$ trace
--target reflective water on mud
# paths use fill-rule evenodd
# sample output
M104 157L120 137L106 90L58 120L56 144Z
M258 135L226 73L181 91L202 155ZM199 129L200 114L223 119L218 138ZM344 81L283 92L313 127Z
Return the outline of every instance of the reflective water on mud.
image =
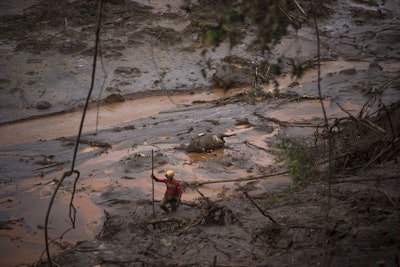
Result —
M209 101L217 99L223 96L230 95L242 89L232 90L227 94L221 89L216 89L211 92L207 92L198 94L170 96L157 96L106 105L100 106L98 110L95 108L89 109L86 114L83 131L84 132L92 131L96 129L104 129L124 122L152 116L162 111L182 106L189 105L196 101ZM82 117L82 111L78 111L65 114L53 115L47 117L23 121L16 122L0 125L0 131L1 135L0 142L0 147L39 140L49 140L61 137L75 136L78 133L80 121Z
M2 221L8 222L12 229L4 228L0 229L0 251L1 259L0 261L2 266L13 266L19 263L36 261L40 259L45 250L43 235L45 220L44 220L51 196L54 191L54 187L55 183L50 180L44 181L39 177L28 179L18 184L3 185L0 203L0 212ZM52 246L55 252L63 247L68 246L69 242L75 242L80 240L93 239L98 230L101 226L103 217L103 211L96 205L95 205L87 194L83 192L77 192L75 196L75 207L77 211L75 229L71 229L71 223L69 220L69 208L70 194L61 193L54 203L49 222L49 235L58 246ZM61 235L63 239L53 239ZM6 213L12 210L12 216ZM60 175L55 174L53 175L59 179Z
M74 197L77 204L77 228L65 234L63 240L59 240L60 246L65 241L77 241L94 237L102 223L104 214L101 208L93 203L102 203L106 198L108 203L114 200L124 200L128 203L137 199L151 200L151 189L150 168L139 168L131 172L115 166L118 162L122 164L135 154L148 156L145 160L150 167L150 149L168 151L168 155L173 161L166 162L162 167L155 170L159 177L168 169L176 170L177 178L183 182L210 181L224 179L234 179L259 175L251 167L227 163L215 172L209 168L211 162L217 160L223 161L229 156L251 158L251 161L262 166L271 166L275 164L271 155L244 149L222 149L209 154L185 153L173 150L175 143L168 143L171 134L160 134L159 139L164 142L156 147L140 143L134 150L134 154L125 148L110 149L107 153L92 158L77 167L81 173L78 187L81 191ZM17 211L13 218L13 230L0 230L2 252L16 257L23 250L27 261L37 260L43 251L43 219L51 195L54 189L53 179L60 179L62 172L56 172L48 176L28 179L23 182L3 186L0 205L3 211L12 210ZM251 88L239 88L226 91L217 89L200 94L165 96L157 96L102 106L98 109L99 119L96 126L97 109L92 109L88 111L84 126L84 132L111 128L119 124L143 118L150 118L161 112L217 99L243 91ZM76 135L82 112L64 114L0 125L1 138L0 146L5 147L10 145L21 144L38 140L51 140L59 137ZM322 116L320 102L312 100L285 104L285 108L271 108L266 116L287 122L308 120ZM60 236L60 232L70 227L68 216L70 195L67 189L56 201L50 224L51 237ZM268 149L265 140L277 134L278 130L266 134L254 133L252 127L237 126L228 130L243 136L246 141L261 148ZM243 183L231 183L222 184L209 184L201 187L201 192L208 196L232 195ZM369 64L365 62L323 62L323 76L351 68L366 70ZM253 189L264 193L291 183L287 176L278 176L267 180L258 182ZM317 79L317 70L309 70L298 82L299 86L292 89L302 95L302 84ZM324 101L329 116L342 116L345 114L329 99ZM347 110L357 112L363 103L363 98L358 101L349 101L341 103ZM199 197L197 190L186 189L183 201L190 201ZM233 148L245 141L235 136L226 140L226 145ZM165 189L163 185L155 184L155 198L158 202L162 197ZM288 76L278 80L282 90L294 81ZM313 128L300 128L292 130L304 135L312 133ZM241 109L237 109L237 114L233 113L233 118L243 116ZM272 91L275 87L264 85L265 91ZM200 108L195 116L202 117L204 112ZM358 93L352 93L352 99L357 100ZM7 157L9 152L2 152L2 157ZM66 186L71 187L73 182L67 181ZM26 151L26 156L35 152Z
M167 96L157 96L101 106L98 111L96 108L89 109L86 115L83 131L85 132L105 128L128 121L151 116L163 111L186 105L190 105L196 101L203 102L211 101L243 91L250 90L250 88L239 88L235 89L231 89L227 92L221 89L215 89L211 92L206 92L198 94ZM65 114L57 115L36 119L11 123L0 125L0 147L39 140L49 140L61 137L73 136L77 134L82 116L82 111L78 111ZM322 71L321 75L324 76L330 73L335 73L345 69L354 68L358 70L364 70L368 68L369 62L361 62L331 61L322 63ZM300 84L317 80L317 70L309 70L301 78L297 80ZM320 112L320 107L318 103L312 103L308 102L308 107L315 106L317 109L307 109L307 107L302 108L304 114L308 114L308 117L319 116ZM280 88L284 88L294 81L289 75L278 80ZM287 112L282 110L278 110L273 113L275 118L287 120ZM271 85L264 85L265 91L272 91L275 87ZM388 65L387 69L394 66Z
M157 146L142 142L130 150L133 140L122 142L105 153L91 157L76 167L81 173L75 200L77 215L76 229L68 232L53 245L54 252L61 247L67 246L66 241L77 241L93 238L102 226L104 217L103 207L113 202L124 201L116 212L123 212L126 205L139 199L150 201L152 197L151 164L150 153L152 149L167 154L169 158L154 170L157 176L162 176L167 169L174 169L178 178L181 182L210 181L257 176L261 172L253 165L265 167L264 173L273 172L278 168L270 154L266 152L270 149L265 141L279 133L279 126L269 133L257 131L252 127L230 126L225 130L238 135L225 141L228 149L223 149L207 154L186 153L173 149L177 144L188 140L169 141L182 132L165 131L154 133L160 142ZM7 223L0 231L0 265L7 266L23 262L37 261L44 250L43 234L44 216L57 181L67 169L70 162L64 162L62 166L47 173L44 168L42 175L14 181L2 180L0 199L0 218ZM35 55L22 52L10 56L14 43L6 43L1 48L11 67L4 73L9 75L10 83L15 80L27 84L25 94L48 87L47 94L61 98L59 105L68 105L84 91L75 84L86 84L91 67L88 57L71 57L46 53ZM76 136L82 115L81 111L9 123L0 125L0 156L1 161L13 157L21 161L13 168L18 169L25 163L33 169L38 167L32 163L41 152L33 142L40 140L53 140L60 137ZM161 77L154 69L159 68L170 68L166 80L168 89L175 89L177 84L185 83L194 85L203 83L194 73L200 73L193 54L185 56L179 48L171 52L159 47L146 46L124 51L124 57L114 61L106 59L106 72L113 73L116 68L136 62L144 75L133 84L122 82L118 85L123 93L150 88ZM238 88L227 91L217 89L207 92L186 95L156 96L107 105L88 110L85 120L84 133L111 128L120 124L151 117L163 112L218 99L251 88ZM309 120L322 117L320 101L309 100L287 103L283 101L261 111L263 116L287 122ZM345 81L349 88L339 88L333 78L329 85L328 97L324 102L329 116L337 117L345 115L334 102L341 93L346 95L341 104L346 110L356 113L365 102L365 97L352 87L363 80ZM51 238L56 238L70 227L68 210L73 180L67 179L53 207L49 228ZM322 62L321 76L325 78L344 70L353 69L357 71L367 70L371 62L338 60ZM200 191L207 196L218 197L237 193L243 182L229 182L222 184L208 184L201 187ZM267 193L291 184L287 176L281 175L249 184L255 192ZM313 38L310 34L305 42L297 40L287 46L283 44L278 52L287 53L293 49L293 56L314 56ZM318 74L316 69L310 69L289 89L301 95L317 95L316 88L305 83L317 80ZM136 1L154 7L156 12L169 12L169 8L178 11L180 1L170 0L142 0ZM0 13L7 9L13 13L21 12L20 3L37 4L37 0L13 1L13 9L4 0L0 4ZM154 22L154 26L163 26L178 29L191 22L162 19ZM13 101L22 105L18 112L29 114L32 110L19 94L24 91L17 91ZM210 116L208 111L199 109L192 118L184 118L182 122L189 126L204 116ZM386 63L380 62L380 66L387 72L399 72L399 62ZM285 91L294 80L288 75L279 79L279 88ZM201 196L196 190L188 188L182 200L189 201ZM165 189L163 184L155 184L155 200L161 200ZM304 135L312 133L315 128L292 128L289 131ZM230 114L234 118L248 115L235 105ZM222 58L228 54L218 51L209 57ZM137 166L132 163L132 157L143 155ZM274 91L274 86L264 84L264 91ZM92 152L92 146L80 151L81 155ZM186 45L190 47L196 39L194 34ZM109 140L114 140L116 132L108 135ZM245 143L255 145L257 149L246 147ZM249 159L254 164L243 163L244 159ZM149 64L156 57L158 64ZM178 81L177 74L186 77ZM219 109L213 114L219 119ZM63 153L71 147L62 147ZM303 52L297 52L298 48L305 48ZM14 145L22 145L23 151ZM348 75L343 80L354 78ZM36 73L39 68L44 72ZM35 79L42 81L35 84ZM57 91L50 91L55 86ZM130 89L124 91L124 86Z

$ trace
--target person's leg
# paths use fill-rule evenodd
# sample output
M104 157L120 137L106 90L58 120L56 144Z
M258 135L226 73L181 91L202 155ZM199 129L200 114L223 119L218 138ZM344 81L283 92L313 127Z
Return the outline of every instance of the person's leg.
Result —
M170 203L172 212L175 212L177 210L177 206L176 203L178 203L174 200L170 201Z
M164 197L161 202L160 205L161 208L167 213L169 213L169 210L167 206L165 205L169 202L168 201L166 197Z

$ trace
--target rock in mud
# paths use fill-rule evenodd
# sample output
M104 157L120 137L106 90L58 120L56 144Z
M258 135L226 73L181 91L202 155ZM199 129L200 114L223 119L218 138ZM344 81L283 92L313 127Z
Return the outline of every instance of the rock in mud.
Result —
M124 97L120 94L111 94L106 98L105 102L108 103L114 103L123 102L125 101Z
M76 40L72 41L67 41L59 45L58 50L61 54L66 55L79 52L85 50L87 47L87 45L80 41Z
M227 89L235 87L247 86L251 85L253 81L252 76L252 70L249 68L226 64L223 64L218 67L216 72L213 76L213 81L215 85L222 88Z
M351 75L355 75L357 72L355 68L349 68L351 69L346 69L339 72L340 74Z
M142 73L141 73L140 69L139 69L135 67L121 67L123 66L119 67L115 70L115 73L120 75L124 77L131 78L133 78L140 77Z
M264 82L268 80L264 76L266 72L266 62L252 62L244 58L236 56L228 56L223 59L221 64L217 68L212 78L215 85L222 88L227 89L236 87L249 86L253 85L255 82L255 74L257 69L258 76L259 82Z
M45 101L38 101L40 102L36 103L35 107L40 110L45 110L51 108L52 105L49 102Z
M245 118L236 118L236 120L235 125L240 126L251 126L251 124L248 118L244 117Z
M229 137L234 135L235 134L229 135L221 133L217 133L219 134L208 134L196 137L190 143L186 148L187 153L188 152L199 152L197 153L205 152L209 152L223 147L225 143L224 137Z
M181 42L182 40L180 36L180 33L175 30L171 28L167 28L159 26L155 27L149 27L145 28L142 30L134 33L130 38L131 44L136 43L141 43L144 41L150 42L154 44L161 43L164 45L173 45Z

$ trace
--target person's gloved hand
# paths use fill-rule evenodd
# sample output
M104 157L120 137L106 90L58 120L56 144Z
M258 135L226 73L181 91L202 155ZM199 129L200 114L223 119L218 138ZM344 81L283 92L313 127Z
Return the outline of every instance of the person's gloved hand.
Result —
M156 178L154 174L151 174L151 178L153 179L157 179Z

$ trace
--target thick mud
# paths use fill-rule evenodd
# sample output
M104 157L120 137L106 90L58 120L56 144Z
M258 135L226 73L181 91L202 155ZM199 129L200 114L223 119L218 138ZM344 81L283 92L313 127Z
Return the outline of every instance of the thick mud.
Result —
M315 37L313 27L307 25L283 38L270 56L293 60L307 68L301 78L293 78L289 72L276 78L277 86L271 81L262 84L262 94L254 94L248 74L252 61L258 57L246 50L246 42L230 51L228 43L215 49L202 40L197 18L180 10L176 1L106 1L101 40L102 57L97 66L96 81L74 168L80 172L74 197L74 206L77 211L75 229L70 230L69 206L75 177L66 178L57 196L50 216L49 229L55 261L62 266L296 266L324 265L341 266L397 266L400 261L398 232L399 170L392 158L374 171L367 169L358 176L345 177L332 187L330 198L324 182L314 184L303 190L281 195L292 184L284 164L275 162L272 145L279 134L310 140L323 124L321 104L318 100ZM94 37L95 2L70 1L57 7L54 1L16 1L14 5L1 2L0 79L0 157L0 224L0 266L22 265L45 260L43 227L47 207L59 180L70 167L84 102L89 88ZM377 2L372 6L365 1L337 1L329 10L330 15L319 22L322 45L321 80L322 95L328 118L339 121L366 110L371 114L383 105L388 106L400 100L399 5L396 1ZM165 217L158 206L164 191L163 185L155 184L155 214L152 206L151 153L153 149L155 174L161 176L169 169L173 169L184 186L183 202L177 213ZM201 133L217 133L236 134L225 139L225 148L209 153L187 153L182 148ZM233 73L219 73L231 55L239 57L242 65ZM222 76L228 84L241 84L237 88L215 89ZM269 202L274 194L278 200L274 205ZM290 70L292 66L287 63L283 69ZM206 77L201 74L207 65ZM325 213L330 204L330 214Z

